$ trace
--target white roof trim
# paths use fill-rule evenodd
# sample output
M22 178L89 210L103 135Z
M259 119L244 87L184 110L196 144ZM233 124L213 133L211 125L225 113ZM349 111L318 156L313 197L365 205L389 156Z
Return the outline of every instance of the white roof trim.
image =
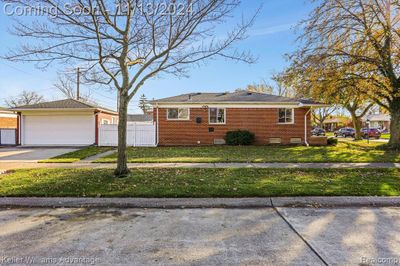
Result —
M42 111L40 112L47 111L86 111L84 110L89 111L95 110L98 108L20 108L22 109L13 110L13 112L18 113L16 112L23 111Z
M5 118L3 117L10 118L17 118L17 115L12 113L1 113L0 111L0 117Z

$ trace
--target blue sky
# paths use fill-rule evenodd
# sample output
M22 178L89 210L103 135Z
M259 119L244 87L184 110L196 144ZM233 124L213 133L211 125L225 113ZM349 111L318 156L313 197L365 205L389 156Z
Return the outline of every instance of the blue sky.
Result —
M191 70L189 78L178 78L171 76L164 76L163 78L150 81L144 85L129 107L129 113L139 113L140 111L137 107L137 102L140 94L144 93L149 99L166 97L189 92L209 92L230 91L263 80L269 80L273 73L281 71L287 64L284 58L284 54L289 53L296 48L295 35L293 28L300 20L305 18L312 9L312 5L306 0L244 0L240 11L246 15L253 11L262 3L263 8L255 24L249 34L249 38L237 45L239 49L249 50L259 58L257 63L252 65L237 63L218 58L200 67L196 67ZM0 60L0 105L3 105L3 100L11 95L15 95L23 90L36 91L50 100L63 98L52 86L56 79L56 73L52 70L41 71L35 68L33 64L21 64ZM0 15L0 55L19 44L19 39L9 34L7 29L11 26L12 19L4 14L2 9ZM91 89L91 95L99 104L114 109L116 105L116 92ZM87 90L84 86L81 90Z

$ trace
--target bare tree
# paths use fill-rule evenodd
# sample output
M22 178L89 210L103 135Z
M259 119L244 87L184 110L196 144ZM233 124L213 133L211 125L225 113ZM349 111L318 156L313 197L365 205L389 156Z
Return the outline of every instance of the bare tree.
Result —
M274 75L273 73L272 80L276 83L275 88L274 90L276 95L280 96L289 97L295 97L295 89L285 82L285 80L284 73L275 73Z
M9 98L5 100L5 104L9 107L11 108L26 105L36 104L44 101L44 97L33 91L26 91L24 90L19 94L15 96L9 97Z
M234 91L238 92L243 91L259 93L272 94L273 92L273 87L266 83L254 83L248 85L243 89L239 88Z
M333 107L327 107L315 109L312 111L314 123L316 124L321 128L323 128L323 124L325 120L333 114L337 109L337 107L335 106Z
M68 75L62 75L60 74L57 81L54 85L54 86L61 94L67 98L72 99L78 99L85 102L92 102L90 92L84 93L80 92L78 98L77 91L77 85L73 78Z
M127 112L129 102L146 81L162 74L170 74L187 77L189 67L217 56L248 63L254 62L254 58L247 52L241 52L233 48L234 44L246 37L246 32L253 23L256 15L252 15L249 20L243 20L223 36L217 33L217 26L226 22L240 4L241 0L167 0L163 2L151 0L119 0L117 7L114 0L75 0L68 7L62 0L2 0L15 5L28 6L49 14L44 21L26 22L16 21L13 31L16 35L25 38L40 40L39 44L21 46L19 50L12 50L5 58L17 61L37 62L38 67L46 67L55 62L71 64L75 62L86 63L88 71L85 76L87 80L113 87L118 90L119 98L118 153L118 164L114 174L125 177L129 172L127 165L126 142ZM81 14L75 10L82 10Z
M399 58L400 48L400 2L391 0L321 0L308 19L302 23L303 29L299 42L302 46L292 58L294 62L306 66L311 62L317 62L324 67L329 68L329 61L333 60L339 64L334 67L349 69L350 66L355 71L349 72L342 79L357 79L368 82L373 87L359 87L361 92L378 104L389 111L391 115L391 137L389 143L392 147L400 146L400 62Z

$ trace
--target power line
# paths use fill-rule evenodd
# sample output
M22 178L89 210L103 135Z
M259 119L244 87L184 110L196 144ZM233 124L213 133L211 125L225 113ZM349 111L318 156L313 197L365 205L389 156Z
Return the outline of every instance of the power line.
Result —
M116 101L117 100L116 96L115 98L107 96L104 95L94 90L91 91L98 95L111 100Z
M54 80L52 80L46 77L42 74L38 73L34 74L30 72L26 71L16 67L4 62L5 61L0 61L3 65L7 66L25 74L33 76L39 76L37 75L41 76L41 78L51 82L54 82Z
M90 92L92 92L97 95L106 99L113 101L113 102L111 105L108 101L96 99L96 101L102 102L103 105L105 105L109 106L117 104L117 97L114 98L114 97L107 96L95 90L91 90L89 89ZM0 61L0 63L15 70L28 75L34 76L38 76L38 74L34 74L16 67L4 62L5 61ZM38 90L34 90L37 92L54 91L58 91L54 88L48 88L46 89ZM40 75L42 79L49 81L49 82L54 83L54 80L52 80L42 75ZM131 104L137 104L140 102L138 101L130 101ZM61 71L64 73L68 73L68 71ZM7 98L2 98L5 99Z

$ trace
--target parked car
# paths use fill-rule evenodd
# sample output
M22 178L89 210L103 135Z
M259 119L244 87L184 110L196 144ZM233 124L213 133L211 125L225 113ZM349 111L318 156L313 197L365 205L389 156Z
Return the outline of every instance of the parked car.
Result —
M337 137L355 137L355 130L353 128L345 127L347 128L342 128L334 132L334 136Z
M324 129L317 127L312 130L312 135L317 136L325 136L326 133Z
M378 128L378 129L381 134L385 134L389 133L389 130L386 128Z
M362 137L365 138L374 138L379 139L381 137L381 133L378 129L374 128L363 128L361 131Z

